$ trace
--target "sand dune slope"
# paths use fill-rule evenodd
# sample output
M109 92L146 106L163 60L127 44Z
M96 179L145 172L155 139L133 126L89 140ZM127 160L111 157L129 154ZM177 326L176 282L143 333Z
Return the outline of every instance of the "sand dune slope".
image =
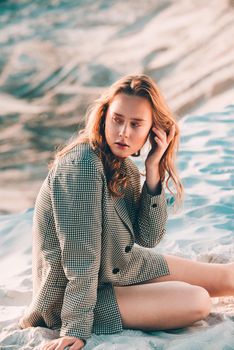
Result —
M135 2L130 0L64 1L43 0L36 2L26 0L21 2L2 2L0 12L0 25L1 29L0 44L1 53L0 64L0 108L1 112L0 149L0 196L5 199L0 204L0 213L18 212L33 205L36 194L47 171L47 164L58 145L64 144L70 136L83 126L85 112L89 104L108 86L123 75L133 73L147 73L158 83L174 113L180 118L190 113L214 111L234 101L234 47L233 43L234 31L234 6L232 0L193 1L181 0L139 0Z

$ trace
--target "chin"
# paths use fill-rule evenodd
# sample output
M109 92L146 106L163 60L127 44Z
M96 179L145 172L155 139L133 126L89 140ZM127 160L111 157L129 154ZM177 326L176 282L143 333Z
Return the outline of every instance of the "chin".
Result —
M118 152L112 152L113 155L117 158L122 160L126 159L129 155L130 154L125 154Z
M113 155L118 158L121 159L122 159L126 158L130 156L130 154L129 154L130 152L124 152L120 150L117 149L117 150L111 147L110 148L110 149Z
M116 158L117 156L117 158L122 160L126 159L129 155L126 155L113 153Z

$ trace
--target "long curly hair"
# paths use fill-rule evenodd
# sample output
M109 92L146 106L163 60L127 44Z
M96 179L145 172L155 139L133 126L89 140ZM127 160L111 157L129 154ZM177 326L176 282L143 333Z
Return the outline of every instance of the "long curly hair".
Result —
M175 157L179 144L179 129L175 118L170 110L159 89L153 80L146 75L142 74L136 75L128 75L123 77L110 86L88 109L86 115L86 125L84 129L80 131L75 139L56 154L54 163L60 157L64 156L68 152L74 147L81 143L89 143L93 149L98 150L99 156L102 160L110 192L115 196L122 196L128 181L127 175L122 170L121 163L123 162L113 155L106 141L105 134L105 123L106 113L109 105L117 94L122 93L133 96L146 98L150 103L152 108L153 125L162 129L168 134L173 124L175 124L175 135L161 159L159 166L159 170L161 181L165 183L167 188L174 198L177 203L181 203L183 198L183 187L178 175L175 164ZM155 141L149 136L149 141L152 146Z

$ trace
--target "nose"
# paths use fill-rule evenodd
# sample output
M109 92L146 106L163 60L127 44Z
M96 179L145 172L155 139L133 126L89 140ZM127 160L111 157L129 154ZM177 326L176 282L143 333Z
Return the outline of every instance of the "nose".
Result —
M129 129L127 124L124 124L120 127L119 132L119 136L124 137L128 137L129 135Z

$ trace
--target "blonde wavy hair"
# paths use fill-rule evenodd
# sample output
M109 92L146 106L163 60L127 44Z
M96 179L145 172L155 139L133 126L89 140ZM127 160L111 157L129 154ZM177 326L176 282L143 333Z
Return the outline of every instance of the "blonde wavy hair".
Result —
M128 179L126 174L121 171L121 160L114 156L109 147L106 141L105 134L105 123L106 113L109 105L117 94L122 93L133 96L145 98L150 102L152 109L153 125L162 129L168 134L173 124L175 124L175 135L161 159L159 166L160 177L162 182L165 182L167 188L174 198L177 204L182 202L183 196L183 187L176 170L175 161L175 155L178 150L179 140L179 129L176 120L167 105L159 89L153 80L149 76L142 74L137 75L128 75L123 77L110 86L88 109L86 115L86 126L79 133L71 143L67 145L61 150L57 152L55 159L52 165L61 157L62 157L74 147L81 143L89 143L93 149L96 149L103 163L110 192L115 196L122 196L127 185ZM150 137L148 138L152 146L155 141Z

